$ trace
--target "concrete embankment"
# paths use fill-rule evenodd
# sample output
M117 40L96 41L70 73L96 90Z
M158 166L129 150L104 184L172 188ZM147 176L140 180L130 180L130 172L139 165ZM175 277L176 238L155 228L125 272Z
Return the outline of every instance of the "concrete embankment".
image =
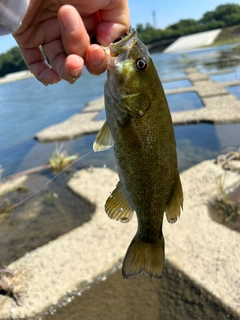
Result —
M211 45L215 40L221 32L222 29L218 29L214 30L202 32L195 34L183 36L179 38L175 41L162 52L168 53L180 51L185 51Z
M20 80L26 79L34 76L29 72L31 71L27 70L26 71L22 71L9 74L8 74L5 76L1 78L0 79L0 84L3 84Z
M90 222L27 254L7 267L16 273L16 279L11 280L17 287L18 283L17 274L24 274L22 286L23 306L18 306L12 297L0 296L0 319L24 319L33 316L54 304L69 291L86 287L96 277L107 272L117 264L123 257L129 244L137 229L136 219L126 224L110 220L104 212L104 202L118 181L117 174L108 169L100 168L89 171L83 170L78 172L78 176L70 180L69 187L78 195L87 199L96 205L96 211ZM184 193L184 210L179 220L173 225L164 221L164 231L166 246L166 259L180 271L188 275L193 282L207 291L240 316L240 287L239 283L240 271L238 264L240 253L240 234L212 221L209 216L207 203L217 194L216 177L225 175L225 188L239 182L238 174L231 172L226 172L212 161L205 161L181 174Z

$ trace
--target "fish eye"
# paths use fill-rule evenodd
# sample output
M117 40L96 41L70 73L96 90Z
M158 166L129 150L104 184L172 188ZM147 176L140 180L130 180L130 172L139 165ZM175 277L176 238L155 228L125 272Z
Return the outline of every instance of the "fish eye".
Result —
M138 70L146 70L147 66L147 62L146 62L145 58L140 58L136 60L136 66Z

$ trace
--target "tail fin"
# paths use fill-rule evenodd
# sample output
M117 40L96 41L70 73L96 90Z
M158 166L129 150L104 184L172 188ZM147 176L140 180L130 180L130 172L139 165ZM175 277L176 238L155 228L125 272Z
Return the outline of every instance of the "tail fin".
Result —
M162 233L156 242L149 242L143 241L137 234L133 239L128 249L123 262L122 272L124 279L135 277L144 273L150 276L150 277L154 277L160 279L162 275L164 266L164 239Z

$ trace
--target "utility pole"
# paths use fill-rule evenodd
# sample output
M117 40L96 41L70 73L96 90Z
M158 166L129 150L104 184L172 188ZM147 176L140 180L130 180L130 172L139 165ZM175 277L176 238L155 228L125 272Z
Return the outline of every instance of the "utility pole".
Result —
M152 12L153 20L153 26L156 30L157 27L156 20L156 12L154 11Z

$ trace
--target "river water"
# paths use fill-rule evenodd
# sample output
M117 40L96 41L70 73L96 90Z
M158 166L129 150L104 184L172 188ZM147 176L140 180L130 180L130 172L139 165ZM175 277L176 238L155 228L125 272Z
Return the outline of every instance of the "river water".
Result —
M46 163L55 148L55 143L40 143L34 140L34 135L42 129L50 125L58 123L79 112L89 101L102 96L106 74L95 77L84 71L82 77L73 85L62 82L57 85L45 87L33 78L0 85L0 164L4 170L2 176L5 177L11 174ZM120 319L124 320L133 319L182 319L177 316L178 308L185 311L185 319L203 319L205 315L209 313L209 319L227 318L227 312L223 307L216 311L217 302L206 293L203 300L199 298L204 293L191 285L187 278L182 279L178 272L170 268L161 287L155 283L149 282L148 278L140 278L128 284L123 284L118 270L106 280L96 285L91 289L72 299L75 303L70 303L67 308L57 312L51 319ZM215 125L207 123L200 124L180 125L174 127L177 145L179 168L182 171L204 160L215 158L221 151L239 148L240 124L222 125ZM185 67L197 67L203 72L226 70L222 75L212 76L213 81L222 81L240 79L240 62L232 59L231 46L195 50L187 53L178 53L166 54L158 53L151 55L162 80L185 76ZM194 109L203 107L200 97L194 92L182 94L172 94L167 96L171 111ZM99 167L106 166L115 170L115 163L112 149L102 153L92 153L76 164L74 168L93 166ZM81 157L91 150L95 135L88 135L73 140L64 142L64 147L69 154L78 153ZM7 264L31 249L27 245L29 241L26 237L26 248L22 244L22 239L18 245L22 247L13 252L11 256L4 256L0 248L0 264ZM50 234L47 238L45 233L41 235L41 240L36 240L35 247L44 244L44 238L48 241L76 227L76 214L73 212L72 217L67 230L62 230L53 237L53 229L48 230ZM164 89L192 86L188 80L164 82ZM239 98L240 87L230 87L229 92ZM64 204L61 208L63 219L59 223L64 226L66 222ZM44 202L52 202L51 193L47 189ZM84 222L90 220L94 207L86 215ZM9 239L7 247L17 243L14 239ZM42 229L47 230L46 217L46 212ZM4 226L4 232L9 235L8 226L7 222ZM147 295L142 296L143 291L149 293L149 299L143 299ZM175 308L174 311L164 313L167 308ZM104 119L104 112L100 112L99 119ZM182 296L178 288L178 283L184 292ZM177 306L171 303L173 298ZM69 204L74 199L68 198ZM33 229L28 224L26 229ZM170 284L174 289L168 290ZM82 221L78 221L77 225L81 225ZM193 317L193 309L197 315ZM200 310L209 310L204 313ZM36 233L33 239L37 239ZM190 298L194 294L196 298Z
M3 177L21 170L45 163L54 149L54 144L40 144L32 138L36 133L47 126L61 122L82 109L88 101L95 99L103 94L103 88L106 77L105 73L97 77L91 75L84 70L83 76L73 85L63 82L56 85L45 87L35 79L31 78L20 81L0 85L0 164L4 168ZM231 47L225 46L218 48L213 48L191 51L187 55L179 53L165 54L160 53L151 55L162 80L177 77L184 76L186 67L197 67L205 72L219 70L219 62L222 57L223 52L228 52ZM194 160L189 160L187 165L181 161L179 162L180 170L185 169L191 165L204 159L213 157L228 146L219 139L220 126L216 126L204 124L200 124L196 126L178 126L174 128L179 152L186 147L188 151L191 146L194 150ZM169 104L172 111L192 109L202 107L201 99L194 93L168 95ZM91 149L92 138L84 137L64 144L68 151L83 154ZM166 89L191 86L188 80L167 82L162 85ZM231 147L236 147L239 141L231 138L235 136L230 132L238 130L238 125L230 126L228 130L223 129L225 135L229 133L231 139L225 139L231 141ZM240 78L240 69L236 65L233 73L226 72L228 79ZM92 154L87 160L95 165L99 156L102 162L102 156L94 154L94 160ZM228 56L229 63L220 66L223 69L231 66L231 60ZM217 75L218 80L225 79L226 75ZM105 164L99 162L100 166ZM238 88L234 89L238 93ZM230 90L234 90L232 86Z

